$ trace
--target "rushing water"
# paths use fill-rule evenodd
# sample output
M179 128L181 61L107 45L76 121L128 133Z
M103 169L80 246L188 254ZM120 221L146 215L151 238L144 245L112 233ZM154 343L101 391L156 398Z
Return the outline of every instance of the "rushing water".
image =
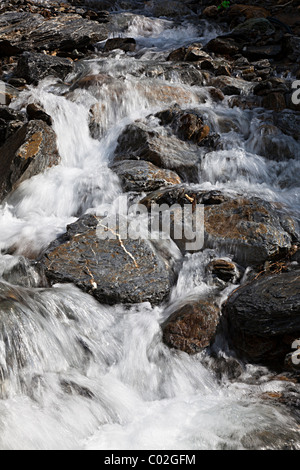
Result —
M281 393L288 385L278 380L269 381L270 373L267 369L234 363L240 370L239 380L232 380L225 372L221 380L215 375L213 362L202 354L191 357L184 353L168 349L162 342L160 325L169 313L165 306L153 308L147 303L129 308L122 305L106 307L71 285L57 285L50 289L9 286L14 308L4 303L0 325L0 448L7 449L228 449L300 447L298 425L285 408L262 398L267 393ZM23 183L0 208L0 249L4 252L14 245L15 255L0 255L0 274L16 263L20 255L35 256L82 214L89 212L98 213L108 204L116 203L122 193L117 177L109 168L118 137L127 124L177 102L183 107L199 108L215 131L221 133L225 148L202 157L200 188L213 188L255 195L286 204L296 215L299 204L299 145L282 133L279 144L294 152L295 159L278 163L263 157L262 141L258 137L263 110L248 111L229 107L227 101L218 105L212 102L205 88L184 85L176 74L167 80L163 76L150 78L141 72L146 64L164 59L169 51L192 41L205 42L216 33L206 26L178 25L169 20L131 14L115 18L115 35L119 26L123 34L137 39L137 53L126 55L114 50L109 57L92 59L78 65L77 76L67 77L70 83L80 76L101 73L113 78L108 83L84 90L60 84L49 78L22 94L12 105L19 110L29 101L40 102L53 119L61 160L61 164ZM185 258L171 297L172 304L215 289L202 267L218 255L217 251L207 250ZM89 131L89 110L94 104L99 108L99 140L93 139ZM225 339L219 337L214 349L221 359L228 353ZM220 304L234 286L229 286L219 299Z

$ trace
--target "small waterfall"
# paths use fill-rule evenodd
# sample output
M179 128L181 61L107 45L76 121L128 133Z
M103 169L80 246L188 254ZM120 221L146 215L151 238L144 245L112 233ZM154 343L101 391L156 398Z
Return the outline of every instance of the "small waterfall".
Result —
M98 302L72 285L55 285L52 289L14 286L0 279L0 449L229 449L280 448L287 442L299 447L299 431L293 418L281 407L262 399L264 393L279 393L285 390L285 383L278 380L270 381L270 373L266 368L234 363L241 369L238 381L232 381L225 376L220 380L202 353L192 356L170 349L163 344L160 326L167 316L164 307L152 307L147 303L130 307L123 305L109 307ZM205 87L185 85L174 73L172 77L149 77L145 71L145 64L165 59L168 51L193 42L207 41L218 33L207 28L200 30L195 25L179 26L170 20L130 14L120 34L137 39L137 55L113 51L110 56L84 61L64 85L50 78L22 93L12 106L21 111L27 102L39 102L52 118L61 160L60 164L22 183L0 208L0 251L0 274L19 256L24 255L34 258L73 222L86 213L100 213L102 208L115 203L123 192L118 179L109 167L120 134L128 124L178 103L184 108L200 109L214 131L222 135L223 148L202 156L198 189L220 189L233 194L259 195L267 200L282 202L297 214L300 200L299 171L299 143L284 134L280 135L280 149L289 148L294 157L288 160L276 161L266 158L266 150L257 138L259 110L231 109L226 98L222 104L213 103ZM186 257L171 295L171 305L199 294L214 292L214 287L207 278L204 266L219 255L214 249ZM86 86L87 78L96 77L91 86ZM91 137L91 119L95 125L95 136ZM236 286L230 285L223 295L228 295ZM14 256L7 255L13 245Z

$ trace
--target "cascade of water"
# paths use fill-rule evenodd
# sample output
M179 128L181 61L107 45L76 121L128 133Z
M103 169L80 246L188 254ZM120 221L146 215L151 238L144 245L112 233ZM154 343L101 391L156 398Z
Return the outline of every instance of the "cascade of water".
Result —
M11 286L1 280L0 288L1 311L0 328L0 447L4 449L134 449L235 449L254 448L272 445L279 447L286 441L300 442L294 421L286 412L258 399L265 392L280 393L286 384L277 381L269 382L262 378L268 376L268 370L247 366L238 383L225 379L220 383L204 361L201 354L191 357L184 353L170 350L163 344L160 326L166 315L162 307L152 307L147 303L127 308L122 305L106 307L72 285L57 285L50 289L32 289ZM53 81L47 79L23 94L12 105L19 110L24 102L39 101L53 120L61 161L59 165L22 183L0 208L0 250L15 246L15 254L36 255L84 213L101 211L102 207L115 201L122 194L118 178L108 167L120 134L127 124L178 102L185 108L194 107L204 113L214 131L222 134L224 148L202 157L200 189L214 188L254 195L283 202L295 210L299 202L299 185L296 174L299 164L299 145L293 141L295 158L287 162L266 160L256 138L258 126L256 112L229 108L226 102L221 105L213 104L204 88L184 85L175 77L174 81L135 76L144 61L153 58L152 52L163 54L168 50L200 38L201 34L192 26L188 29L175 27L170 21L137 16L132 19L126 35L136 37L139 45L138 58L112 54L110 58L88 61L81 75L102 74L111 78L107 83L86 89L78 87L67 91L66 95L53 93ZM212 249L186 258L171 296L171 303L189 296L213 291L201 267L216 255ZM92 139L89 128L91 107L96 107L99 139ZM8 255L0 257L0 273L12 263L12 258ZM253 384L249 378L255 374L262 377L258 385ZM283 136L287 147L291 145L289 137Z

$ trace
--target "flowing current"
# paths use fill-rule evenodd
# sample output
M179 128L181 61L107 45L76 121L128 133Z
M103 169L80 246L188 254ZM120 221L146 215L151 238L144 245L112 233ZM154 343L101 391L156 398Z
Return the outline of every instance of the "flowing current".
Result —
M221 378L215 373L214 362L203 354L192 356L168 348L163 344L160 324L165 320L168 310L165 305L153 308L147 303L131 307L120 305L109 307L101 304L72 285L56 285L50 289L10 286L10 292L17 305L12 310L2 302L0 336L0 449L190 449L217 449L300 448L299 426L285 407L264 398L267 394L281 394L287 386L285 382L270 379L272 374L264 368L234 363L242 369L238 378L233 380L226 368ZM178 103L182 108L199 108L214 131L221 133L224 149L205 155L200 168L200 188L255 195L267 200L284 203L296 216L300 201L299 178L300 146L282 133L276 142L285 151L293 152L295 159L279 163L265 158L262 140L258 138L263 120L268 121L267 111L231 109L226 100L220 104L213 103L205 87L186 86L175 70L168 76L155 73L170 51L192 42L206 42L218 33L205 25L175 25L172 21L125 13L115 15L113 36L120 34L137 39L137 52L129 54L114 50L110 55L79 62L75 73L66 80L70 84L88 75L102 74L111 78L108 82L85 89L60 83L50 78L22 93L12 106L21 111L29 101L40 103L52 118L61 158L61 164L23 183L0 208L0 275L15 265L22 256L35 257L70 224L86 213L101 213L103 207L114 206L122 194L117 176L109 169L119 136L127 124ZM207 250L185 258L170 300L171 304L213 290L203 268L211 259L219 257L217 251ZM89 120L91 106L96 110L99 139L90 137ZM228 354L226 339L218 338L214 348L220 362ZM222 302L235 286L230 286L223 294Z

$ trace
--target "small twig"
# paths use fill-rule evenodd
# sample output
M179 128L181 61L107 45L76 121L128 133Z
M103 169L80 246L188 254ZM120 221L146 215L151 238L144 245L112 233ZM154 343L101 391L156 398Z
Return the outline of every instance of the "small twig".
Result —
M120 244L120 245L124 251L133 261L136 268L138 268L139 267L133 255L128 251L124 245L124 244L121 238L120 234L119 234L110 228L104 225L99 222L99 225L107 230L108 230L116 236Z

